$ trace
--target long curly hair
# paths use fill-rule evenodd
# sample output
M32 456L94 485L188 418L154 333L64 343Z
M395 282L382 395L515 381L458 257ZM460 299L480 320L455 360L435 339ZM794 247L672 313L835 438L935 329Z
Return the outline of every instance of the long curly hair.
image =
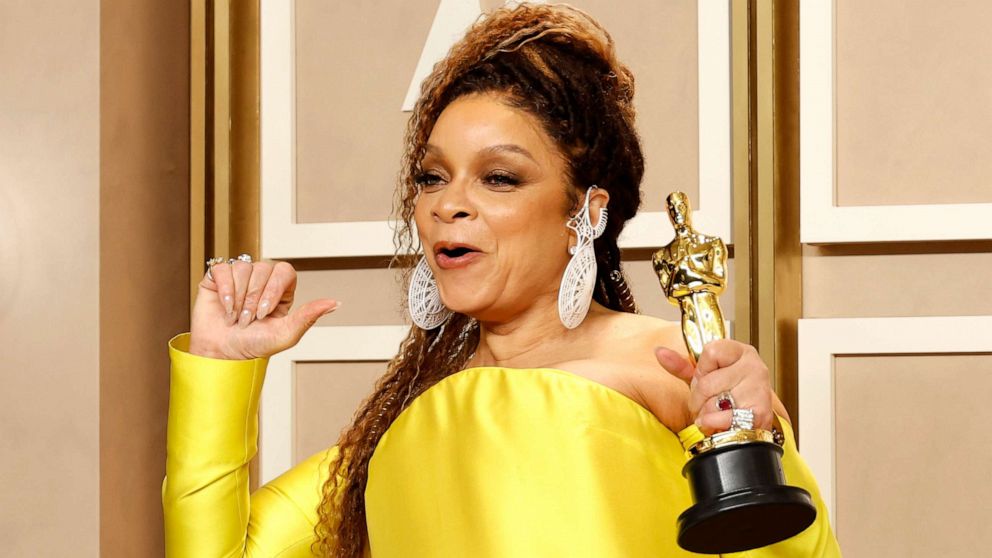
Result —
M465 95L482 93L495 94L500 100L535 117L566 159L572 206L578 208L580 192L594 183L610 193L607 231L594 244L599 267L593 298L606 307L620 311L637 311L621 267L617 239L626 221L635 215L641 201L640 185L644 167L639 138L635 130L634 79L629 69L617 60L612 38L591 16L567 5L522 5L498 9L479 19L426 78L406 130L406 143L394 209L400 223L396 233L397 261L404 260L403 254L417 253L419 243L412 231L414 208L418 191L416 184L427 141L440 114L454 100ZM329 462L330 473L323 487L313 550L321 556L360 558L368 541L364 496L370 459L383 433L412 400L444 378L462 369L477 347L480 335L478 323L469 316L455 313L442 327L427 331L413 326L387 369L339 439L337 456ZM409 281L409 256L405 256L404 284Z

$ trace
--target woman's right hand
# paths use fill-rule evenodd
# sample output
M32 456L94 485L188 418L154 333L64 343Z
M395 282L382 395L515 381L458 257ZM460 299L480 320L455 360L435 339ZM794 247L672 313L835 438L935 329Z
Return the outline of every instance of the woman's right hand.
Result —
M284 262L253 262L236 261L232 264L222 263L214 265L209 276L205 274L198 287L192 318L189 350L192 354L213 358L239 360L270 356L295 345L309 328L321 317L337 308L338 303L330 299L316 299L290 313L297 284L297 273L291 264Z

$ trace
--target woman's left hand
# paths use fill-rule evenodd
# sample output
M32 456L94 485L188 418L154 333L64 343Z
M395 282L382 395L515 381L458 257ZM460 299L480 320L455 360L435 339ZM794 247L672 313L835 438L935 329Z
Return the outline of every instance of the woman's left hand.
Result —
M720 395L729 391L737 409L751 409L754 414L754 428L771 430L775 419L774 411L777 401L771 387L769 370L753 346L729 339L713 340L706 345L695 368L685 357L670 349L661 348L655 349L655 355L661 365L670 373L688 383L690 387L688 409L696 424L706 436L731 429L732 411L719 409Z

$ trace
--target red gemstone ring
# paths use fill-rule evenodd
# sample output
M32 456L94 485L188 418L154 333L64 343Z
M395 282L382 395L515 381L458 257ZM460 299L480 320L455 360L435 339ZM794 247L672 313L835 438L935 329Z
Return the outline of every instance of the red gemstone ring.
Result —
M729 391L725 391L720 394L717 400L717 404L718 408L722 411L733 410L735 407L735 403L733 397Z

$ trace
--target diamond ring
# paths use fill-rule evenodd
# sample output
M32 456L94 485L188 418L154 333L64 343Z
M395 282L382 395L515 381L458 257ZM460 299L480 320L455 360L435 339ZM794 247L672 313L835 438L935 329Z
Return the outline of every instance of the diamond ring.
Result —
M754 426L754 412L750 409L739 409L735 408L732 412L733 413L730 430L752 430Z
M213 280L212 274L211 272L214 265L225 262L225 258L221 257L212 257L206 261L207 272L207 276L212 282Z

